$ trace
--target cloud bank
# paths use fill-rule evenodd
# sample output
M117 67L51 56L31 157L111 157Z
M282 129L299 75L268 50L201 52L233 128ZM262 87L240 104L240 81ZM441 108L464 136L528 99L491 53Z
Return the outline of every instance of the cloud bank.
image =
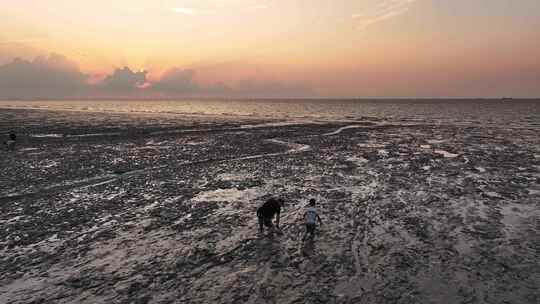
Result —
M75 63L70 61L62 55L52 54L47 57L37 57L32 61L28 61L19 59L15 59L11 62L0 66L0 98L31 98L35 97L60 98L67 95L76 94L86 89L88 76L81 72Z
M226 84L220 81L209 84L203 84L197 81L196 76L197 72L192 69L172 68L168 70L157 80L149 81L147 77L148 71L133 71L128 67L118 68L98 82L91 81L92 77L82 72L76 64L65 57L57 54L52 54L47 57L37 57L32 61L17 59L0 66L0 99L39 99L94 98L170 98L193 97L283 97L310 96L311 90L307 87L298 85L284 84L277 81L266 81L258 79L247 79L231 84Z
M0 99L8 100L27 99L171 99L194 98L286 98L333 97L337 98L358 97L496 97L504 96L523 97L538 97L540 65L516 67L508 64L495 68L481 64L473 65L457 65L422 67L365 66L346 69L301 71L269 77L270 72L262 73L261 67L250 67L246 64L219 65L217 68L201 65L194 69L175 67L168 69L159 77L148 77L149 72L132 70L128 67L117 68L106 75L90 75L82 72L74 62L61 55L53 54L29 60L15 59L0 65Z

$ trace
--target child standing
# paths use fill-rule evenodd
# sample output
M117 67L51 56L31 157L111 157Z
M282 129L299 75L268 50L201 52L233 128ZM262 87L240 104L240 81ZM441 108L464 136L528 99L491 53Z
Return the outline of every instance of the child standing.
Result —
M306 225L306 232L304 235L302 240L304 241L308 235L309 234L310 235L310 239L313 240L315 232L317 219L319 223L319 225L322 225L322 221L316 210L315 206L316 202L315 199L311 198L309 202L309 206L304 214L304 217Z

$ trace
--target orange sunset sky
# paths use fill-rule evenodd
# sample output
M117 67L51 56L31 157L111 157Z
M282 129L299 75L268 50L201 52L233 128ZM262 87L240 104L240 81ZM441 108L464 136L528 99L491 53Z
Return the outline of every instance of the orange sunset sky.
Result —
M90 1L68 0L6 0L0 2L0 98L181 97L185 96L302 97L540 97L540 0L230 0L96 0Z

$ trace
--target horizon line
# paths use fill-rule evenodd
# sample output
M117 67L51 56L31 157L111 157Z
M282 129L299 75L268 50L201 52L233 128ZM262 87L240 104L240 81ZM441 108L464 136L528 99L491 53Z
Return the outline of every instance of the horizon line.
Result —
M240 101L255 100L310 100L345 100L349 101L360 100L467 100L518 101L522 100L523 101L540 100L540 97L242 97L226 96L224 97L172 97L158 98L142 97L138 98L128 97L120 97L106 98L102 97L96 98L15 98L4 98L0 97L0 101L11 101L15 102L34 101L178 101L198 99L199 100L217 100L221 101L228 100L236 100Z

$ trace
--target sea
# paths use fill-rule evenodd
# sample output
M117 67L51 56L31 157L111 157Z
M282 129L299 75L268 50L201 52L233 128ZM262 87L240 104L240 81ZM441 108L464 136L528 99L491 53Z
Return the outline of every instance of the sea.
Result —
M187 99L183 100L95 100L64 100L0 101L0 109L5 108L52 110L92 112L123 113L144 113L148 114L220 116L285 120L316 120L339 121L370 119L378 119L447 124L464 124L516 128L540 129L540 99L515 100L511 99L351 99L344 100L332 99L287 100L283 99L221 99L217 100L197 99Z

